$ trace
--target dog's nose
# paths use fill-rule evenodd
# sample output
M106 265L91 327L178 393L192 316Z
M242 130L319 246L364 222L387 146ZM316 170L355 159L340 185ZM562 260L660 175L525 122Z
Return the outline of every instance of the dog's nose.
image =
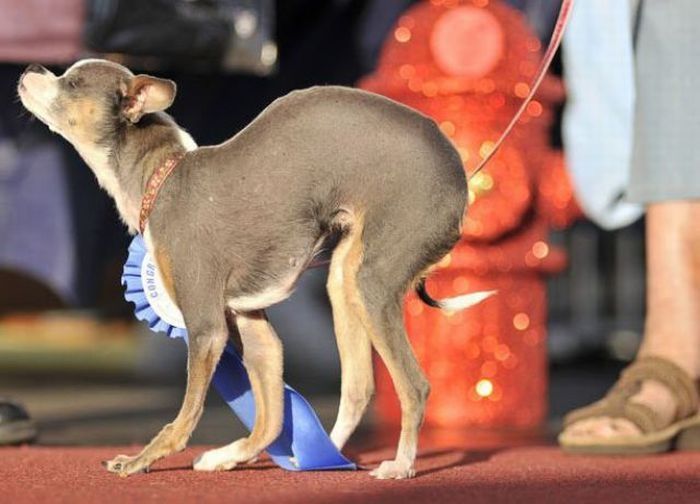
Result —
M31 64L26 68L24 73L38 73L43 74L49 72L46 68L41 65L37 64Z
M18 90L21 91L26 90L25 81L28 76L37 74L41 75L50 74L50 73L46 68L41 65L37 64L30 64L25 70L20 77L18 84Z

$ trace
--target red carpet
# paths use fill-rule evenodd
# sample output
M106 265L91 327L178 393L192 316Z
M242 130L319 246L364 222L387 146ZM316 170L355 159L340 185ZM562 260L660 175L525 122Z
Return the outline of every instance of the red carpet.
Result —
M273 502L277 503L346 502L355 504L371 502L492 503L511 502L614 503L667 503L700 502L700 453L675 453L652 457L628 458L608 458L569 456L552 447L529 447L467 452L458 449L424 450L417 463L418 477L408 481L375 481L365 472L289 473L263 462L225 473L198 473L189 469L192 459L204 449L199 446L158 463L149 474L140 474L124 479L108 473L100 466L100 461L121 453L133 453L136 448L69 448L22 447L0 449L0 502L13 503L36 502L176 502ZM369 466L387 457L390 450L362 453L356 459Z

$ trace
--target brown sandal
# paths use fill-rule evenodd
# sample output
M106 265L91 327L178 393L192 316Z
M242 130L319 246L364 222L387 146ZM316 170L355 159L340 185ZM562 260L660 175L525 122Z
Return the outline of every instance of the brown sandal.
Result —
M611 437L568 435L563 431L558 438L559 444L566 452L593 454L616 454L625 455L659 453L673 449L686 450L700 449L700 415L698 411L699 400L697 386L693 379L677 365L662 357L645 357L636 361L623 371L618 381L603 399L585 407L573 411L564 418L565 428L580 420L597 417L623 418L632 422L640 429L641 434ZM677 405L676 417L670 425L666 425L657 413L648 406L628 401L641 389L642 383L648 380L659 382L667 388L673 395Z

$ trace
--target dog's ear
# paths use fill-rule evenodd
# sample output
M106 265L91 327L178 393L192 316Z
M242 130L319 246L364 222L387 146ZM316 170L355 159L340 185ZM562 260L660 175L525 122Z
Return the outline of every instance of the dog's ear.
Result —
M176 92L176 83L170 80L157 78L147 75L136 75L127 82L123 83L121 87L123 98L122 112L127 119L133 123L138 122L143 115L146 114L165 110L173 103Z

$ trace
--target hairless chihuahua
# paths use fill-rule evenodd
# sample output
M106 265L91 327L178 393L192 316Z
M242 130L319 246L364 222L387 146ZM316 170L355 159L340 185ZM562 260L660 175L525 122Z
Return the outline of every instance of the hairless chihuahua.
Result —
M105 464L108 470L124 476L146 470L157 460L184 448L201 415L211 377L230 334L226 319L230 317L243 345L243 359L255 395L256 422L249 436L203 454L194 463L195 470L226 470L255 459L280 433L283 417L282 345L263 310L289 297L300 275L324 246L334 245L327 284L342 369L341 397L338 416L330 437L340 450L357 426L374 390L371 350L375 348L390 372L402 407L401 433L395 460L383 461L371 474L378 478L412 478L418 437L429 386L411 350L403 324L402 301L408 289L413 287L429 306L457 311L487 298L492 292L479 292L441 300L432 299L425 290L424 278L458 241L467 199L467 184L460 156L431 119L388 99L362 91L340 87L317 87L292 93L271 103L253 122L229 140L217 146L197 147L191 137L163 112L175 100L175 82L138 74L108 60L80 60L59 77L39 65L30 65L20 79L17 90L24 106L47 126L71 142L94 173L100 185L114 198L119 214L131 232L141 231L160 271L164 285L183 313L189 337L188 380L182 406L174 422L167 424L137 456L118 456Z

